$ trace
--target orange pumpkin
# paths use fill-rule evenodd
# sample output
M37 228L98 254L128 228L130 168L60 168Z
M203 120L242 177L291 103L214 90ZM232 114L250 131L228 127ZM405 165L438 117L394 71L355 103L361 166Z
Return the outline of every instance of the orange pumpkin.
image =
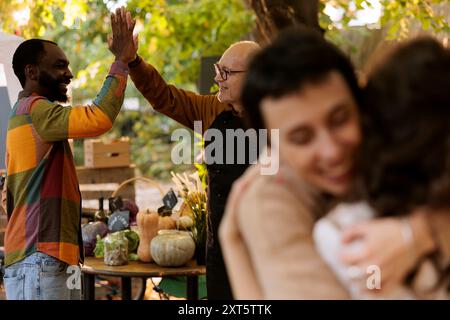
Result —
M158 230L175 229L176 227L176 221L170 216L165 216L163 217L159 217Z

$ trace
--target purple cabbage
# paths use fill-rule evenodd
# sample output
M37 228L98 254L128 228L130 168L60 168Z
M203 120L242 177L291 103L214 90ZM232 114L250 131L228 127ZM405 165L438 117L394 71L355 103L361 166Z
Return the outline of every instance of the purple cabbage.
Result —
M102 239L108 232L108 228L105 223L100 221L92 222L87 224L82 227L82 235L84 250L85 252L85 256L94 256L94 249L96 245L97 239L98 234Z
M130 215L129 214L130 220L130 224L134 224L136 221L136 217L139 210L138 206L131 200L127 199L123 199L123 204L120 210L123 211L129 211Z

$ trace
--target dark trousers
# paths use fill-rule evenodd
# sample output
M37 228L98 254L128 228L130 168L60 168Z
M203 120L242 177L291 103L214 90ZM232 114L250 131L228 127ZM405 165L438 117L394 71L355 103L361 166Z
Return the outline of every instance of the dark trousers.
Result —
M220 245L218 241L212 241L212 239L208 239L207 243L206 256L206 278L207 294L208 300L232 300L233 298L231 289L228 278L226 269L222 255ZM208 234L208 238L211 236Z

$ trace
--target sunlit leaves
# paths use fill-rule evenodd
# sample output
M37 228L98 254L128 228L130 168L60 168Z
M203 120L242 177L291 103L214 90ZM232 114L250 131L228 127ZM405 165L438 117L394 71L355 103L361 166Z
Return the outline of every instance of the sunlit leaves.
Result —
M412 0L404 1L382 0L377 0L382 5L383 11L378 25L387 29L387 39L404 39L408 37L413 30L428 30L436 34L440 33L450 35L450 27L448 19L450 12L450 2L447 0ZM334 29L338 26L346 28L356 16L357 12L365 8L372 6L372 0L356 0L352 1L346 0L321 0L323 9L326 3L344 12L342 19L337 24L330 21L329 17L322 15L321 20L322 26L330 30Z
M131 0L127 6L136 13L144 27L140 34L140 53L159 69L167 80L185 88L194 89L198 75L201 56L220 55L231 43L241 39L246 33L250 32L253 25L252 13L245 9L242 0L231 0L163 1L157 2L149 1Z
M138 21L136 27L140 35L139 53L159 70L167 81L185 89L195 90L198 76L201 57L221 55L230 44L246 37L255 26L255 19L252 12L246 9L243 0L129 0L127 7ZM72 97L75 104L94 98L114 57L107 49L106 38L110 32L109 11L118 1L112 0L10 0L0 2L0 29L7 32L18 34L26 38L39 37L55 40L63 49L71 61L70 65L75 76ZM173 169L170 159L171 143L169 133L180 125L165 117L153 112L133 85L129 84L126 93L128 97L140 97L144 112L121 112L113 131L113 135L127 134L132 136L133 161L137 163L144 172L154 175L167 175ZM401 39L409 36L414 29L423 29L438 34L450 35L448 18L450 14L449 1L429 0L380 0L383 9L378 27L385 27L389 38ZM348 46L350 41L344 31L362 9L373 6L371 0L320 0L320 26L327 30L327 37L341 47ZM339 23L332 22L329 16L323 13L326 4L343 10L343 16ZM28 8L30 17L24 22L14 17L14 13L22 12ZM352 47L350 42L350 52L365 49Z

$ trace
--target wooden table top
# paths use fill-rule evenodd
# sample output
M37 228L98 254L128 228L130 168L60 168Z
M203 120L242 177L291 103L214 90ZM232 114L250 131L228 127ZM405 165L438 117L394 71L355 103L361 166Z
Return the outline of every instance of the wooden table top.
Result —
M191 276L204 275L206 272L206 267L203 265L198 267L194 259L190 261L185 265L180 267L162 267L154 263L146 263L138 261L129 261L127 265L117 266L106 266L102 258L86 257L82 269L82 273L108 276L131 277L152 277L175 276Z

